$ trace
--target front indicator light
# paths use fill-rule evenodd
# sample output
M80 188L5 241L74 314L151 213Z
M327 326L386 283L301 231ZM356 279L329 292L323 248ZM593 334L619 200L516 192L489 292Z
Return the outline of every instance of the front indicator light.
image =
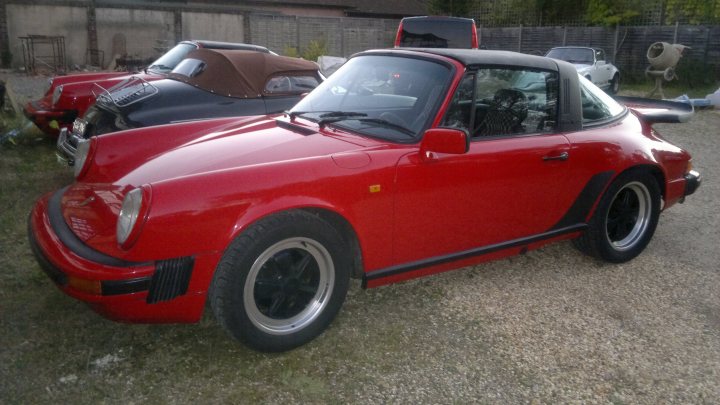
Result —
M74 289L88 294L95 295L102 295L102 289L101 282L97 280L90 280L68 276L68 286Z

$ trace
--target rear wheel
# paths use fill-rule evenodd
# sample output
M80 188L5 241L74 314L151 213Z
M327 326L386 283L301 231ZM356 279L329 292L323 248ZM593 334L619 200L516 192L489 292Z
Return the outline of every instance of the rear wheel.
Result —
M231 335L257 350L274 352L288 350L308 342L323 332L337 314L344 300L349 282L350 268L342 236L328 223L306 212L298 211L279 214L258 222L232 242L218 266L210 292L210 304L217 319Z
M610 82L609 91L610 94L617 94L619 90L619 74L616 73L613 77Z
M654 177L647 173L639 172L629 172L621 175L613 182L601 199L595 213L590 221L588 230L580 237L574 241L575 246L585 253L606 261L619 263L633 259L643 251L651 239L657 225L660 209L660 189Z

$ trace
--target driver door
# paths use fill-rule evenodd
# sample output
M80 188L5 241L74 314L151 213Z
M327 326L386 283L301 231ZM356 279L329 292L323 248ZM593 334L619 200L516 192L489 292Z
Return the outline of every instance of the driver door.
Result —
M395 210L395 229L394 258L397 265L447 256L461 256L471 251L541 234L553 228L570 206L579 190L572 190L569 181L571 171L570 146L566 137L554 131L557 100L557 73L488 68L468 75L460 84L440 126L463 128L473 135L468 153L460 155L438 154L431 160L420 158L419 154L409 154L399 162L397 169L397 194ZM509 102L504 96L516 97Z

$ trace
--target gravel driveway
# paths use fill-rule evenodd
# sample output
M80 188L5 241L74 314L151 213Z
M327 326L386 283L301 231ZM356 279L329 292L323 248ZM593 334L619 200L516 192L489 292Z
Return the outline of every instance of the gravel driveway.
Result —
M320 338L292 352L272 356L253 352L229 339L208 315L197 325L131 325L108 322L54 288L32 260L21 223L0 212L5 235L0 238L0 352L0 403L56 402L181 403L201 402L422 403L720 403L720 183L720 111L699 111L689 124L656 126L668 139L690 151L705 181L696 194L662 214L654 240L640 257L623 265L608 265L577 253L568 241L520 256L373 290L363 290L355 283L338 318ZM2 204L19 208L25 216L34 199L70 180L61 167L52 165L52 146L50 142L27 149L0 150L0 175L6 191L16 186L25 190L10 202L3 195ZM26 168L30 159L41 161L32 172Z

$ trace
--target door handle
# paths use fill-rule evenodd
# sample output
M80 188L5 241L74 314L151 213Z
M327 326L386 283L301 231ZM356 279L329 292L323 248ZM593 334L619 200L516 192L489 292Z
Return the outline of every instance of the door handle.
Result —
M543 161L559 160L564 161L568 159L569 157L569 153L565 151L557 155L547 155L542 157Z

